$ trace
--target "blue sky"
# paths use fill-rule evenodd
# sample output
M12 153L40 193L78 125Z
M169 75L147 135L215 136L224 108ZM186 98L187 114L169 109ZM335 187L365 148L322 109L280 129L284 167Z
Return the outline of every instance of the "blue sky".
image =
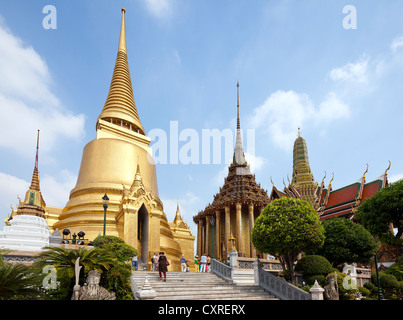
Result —
M240 113L247 161L251 163L257 182L270 193L272 187L270 176L278 187L283 187L283 180L292 175L292 147L299 128L307 143L311 169L318 183L327 171L326 184L334 171L333 187L337 188L358 181L368 165L367 182L382 175L391 160L390 181L403 178L402 118L403 46L403 1L264 1L218 0L46 1L15 0L0 2L0 112L2 119L0 130L0 217L2 221L18 203L17 195L23 198L31 179L34 165L37 129L41 129L39 163L42 193L48 206L63 207L77 179L83 147L96 136L95 123L107 96L117 52L122 7L126 7L126 30L128 57L136 104L141 121L148 136L163 130L169 136L171 123L177 124L179 133L196 132L201 146L202 130L234 130L236 121L236 82L240 81ZM183 217L196 235L192 217L209 203L222 184L228 167L222 150L222 162L202 164L201 147L197 163L170 162L157 164L157 176L160 196L169 221L173 221L178 198ZM50 4L56 8L56 29L45 29L43 8ZM345 5L353 5L356 10L356 29L346 29L342 23L349 13L342 13ZM254 142L247 144L246 130L255 134L248 137ZM186 145L187 141L178 141L179 150Z

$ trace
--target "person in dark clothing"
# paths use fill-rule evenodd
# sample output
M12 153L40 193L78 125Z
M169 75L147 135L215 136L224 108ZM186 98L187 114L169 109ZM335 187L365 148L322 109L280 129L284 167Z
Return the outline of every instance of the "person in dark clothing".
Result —
M164 280L166 283L166 272L168 271L167 267L169 264L169 263L165 255L164 256L164 252L160 252L159 254L158 263L158 268L160 279L162 279L162 273L164 276Z

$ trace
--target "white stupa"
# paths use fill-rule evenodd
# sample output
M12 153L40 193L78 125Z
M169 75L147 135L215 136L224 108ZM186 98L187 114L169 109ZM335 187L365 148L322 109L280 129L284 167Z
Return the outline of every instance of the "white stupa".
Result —
M46 205L41 194L39 183L38 160L39 129L38 132L38 136L35 166L30 187L26 193L24 202L21 199L17 208L7 220L3 231L0 231L0 249L3 248L21 251L41 251L42 248L49 245L49 236L51 235L48 224L45 219L45 209Z

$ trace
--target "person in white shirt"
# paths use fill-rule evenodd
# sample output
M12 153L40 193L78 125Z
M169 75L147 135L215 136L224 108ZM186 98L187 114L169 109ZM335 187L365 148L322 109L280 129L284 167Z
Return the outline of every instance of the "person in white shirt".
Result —
M157 269L158 256L157 253L154 253L154 256L152 258L152 271L156 271Z
M205 253L201 256L201 258L200 263L201 261L201 267L200 272L206 272L207 264L207 257Z

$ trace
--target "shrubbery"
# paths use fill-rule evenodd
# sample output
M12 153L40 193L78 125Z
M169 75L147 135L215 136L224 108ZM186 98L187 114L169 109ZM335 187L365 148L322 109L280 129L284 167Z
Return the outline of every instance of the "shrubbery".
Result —
M326 275L334 270L330 263L325 257L317 255L306 255L299 260L296 265L295 270L296 271L302 274L304 281L309 285L313 285L316 279L320 285L323 286L326 284Z

